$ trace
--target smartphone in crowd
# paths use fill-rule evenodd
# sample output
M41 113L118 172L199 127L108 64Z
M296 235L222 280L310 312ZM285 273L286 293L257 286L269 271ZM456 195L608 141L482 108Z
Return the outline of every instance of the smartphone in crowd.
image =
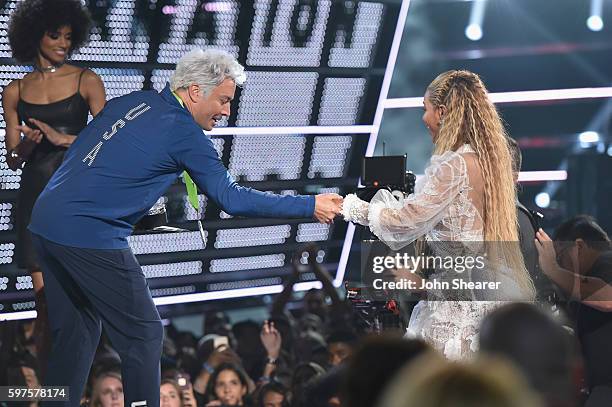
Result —
M229 346L229 338L226 336L219 336L213 339L213 346L215 350L219 349L220 348L228 348Z

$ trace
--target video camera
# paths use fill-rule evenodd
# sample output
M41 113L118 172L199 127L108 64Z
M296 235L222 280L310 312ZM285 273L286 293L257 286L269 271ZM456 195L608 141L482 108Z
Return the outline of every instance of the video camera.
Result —
M416 179L415 175L410 171L406 170L407 155L389 156L364 157L362 166L361 181L363 188L358 189L357 194L361 200L370 201L379 189L387 189L392 192L396 191L400 192L405 196L413 193Z
M349 282L345 282L345 287L347 295L347 299L350 303L354 311L355 315L359 318L358 322L367 332L376 333L380 333L391 330L395 331L403 329L398 302L394 299L387 299L384 295L377 298L372 298L368 295L364 295L363 288L351 286Z
M361 180L362 187L358 188L356 195L361 199L369 202L379 190L385 189L390 192L399 200L413 193L415 188L416 176L410 171L406 171L407 155L391 156L363 157ZM390 298L390 293L361 287L357 284L353 284L346 282L347 298L360 321L368 331L379 333L388 330L403 329L398 300ZM367 228L363 228L361 236L363 243L372 242L378 239ZM375 253L366 253L366 259ZM388 247L383 254L388 253Z

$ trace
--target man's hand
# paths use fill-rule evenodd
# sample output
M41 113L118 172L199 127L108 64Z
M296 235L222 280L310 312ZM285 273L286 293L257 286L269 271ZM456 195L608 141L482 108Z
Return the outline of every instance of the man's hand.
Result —
M555 270L559 269L559 265L556 258L556 253L552 239L541 229L539 229L536 234L535 245L538 252L540 266L542 270L546 275L550 276Z
M326 194L320 194L315 196L315 205L314 218L318 220L321 223L331 224L336 216L341 212L343 199L340 195L332 193L328 193Z

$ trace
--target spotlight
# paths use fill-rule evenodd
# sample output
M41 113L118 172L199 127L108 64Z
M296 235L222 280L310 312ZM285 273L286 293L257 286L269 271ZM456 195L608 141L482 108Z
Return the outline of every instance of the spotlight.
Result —
M596 31L594 32L601 31L603 28L604 24L602 19L601 16L595 15L591 15L587 20L587 27L592 31Z
M484 19L485 10L487 2L487 0L474 0L472 3L469 22L465 30L465 34L467 38L473 41L477 41L481 39L483 35L482 26Z
M481 39L483 35L482 29L480 25L476 24L471 24L467 26L465 30L465 34L467 38L473 41L477 41Z
M604 25L602 17L603 5L603 0L591 0L590 11L590 15L586 22L588 28L592 31L598 32L602 30Z
M548 193L544 192L543 192L536 195L535 200L536 205L537 205L541 208L548 208L550 204L550 197Z
M580 133L578 138L580 143L582 147L587 147L591 144L597 143L600 141L600 137L598 132L592 131L587 131Z

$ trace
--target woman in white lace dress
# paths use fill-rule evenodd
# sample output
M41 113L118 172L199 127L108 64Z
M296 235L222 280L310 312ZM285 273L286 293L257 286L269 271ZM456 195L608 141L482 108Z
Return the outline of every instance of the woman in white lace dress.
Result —
M368 204L352 194L345 198L342 212L346 220L369 226L372 232L392 249L399 250L422 236L434 252L448 242L515 242L519 241L515 200L516 195L509 150L503 125L496 109L490 101L485 87L478 75L468 71L449 71L440 75L429 85L425 94L423 120L431 135L435 146L434 153L424 175L416 185L415 192L400 202L386 190L380 190ZM476 340L479 323L483 316L500 302L471 300L461 301L434 301L434 293L428 292L425 301L420 301L413 311L408 329L408 336L421 336L449 358L458 359L470 356L477 348ZM535 290L524 265L518 245L503 246L505 267L492 267L495 279L506 282L505 288L511 287L512 299L531 299ZM499 301L511 299L507 291L491 298Z

